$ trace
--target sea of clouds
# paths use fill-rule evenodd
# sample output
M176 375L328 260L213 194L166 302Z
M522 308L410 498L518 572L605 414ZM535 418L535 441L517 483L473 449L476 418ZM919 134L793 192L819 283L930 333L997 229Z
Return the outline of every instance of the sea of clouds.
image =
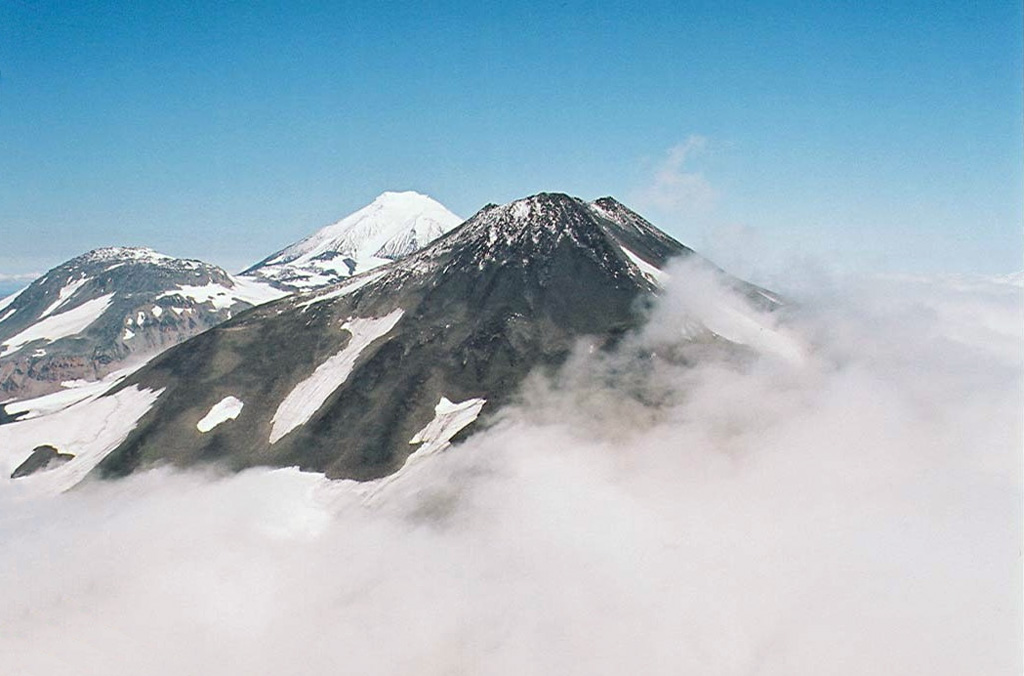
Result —
M1015 674L1021 671L1024 290L1018 279L805 277L784 291L792 302L784 311L757 316L765 339L741 354L701 335L692 320L713 306L741 302L699 270L677 268L645 328L609 355L582 346L556 378L532 377L519 405L489 429L374 490L290 470L254 470L231 476L156 470L113 483L92 483L56 497L30 497L8 481L0 484L0 672L15 674L787 674Z

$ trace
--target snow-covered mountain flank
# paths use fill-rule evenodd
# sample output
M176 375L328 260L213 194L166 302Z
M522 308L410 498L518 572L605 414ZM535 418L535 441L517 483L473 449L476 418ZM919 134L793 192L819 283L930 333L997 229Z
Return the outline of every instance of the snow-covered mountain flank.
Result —
M0 400L33 396L61 389L61 383L98 379L123 366L129 359L143 359L230 318L235 313L285 294L265 284L236 278L215 266L195 260L176 259L145 248L105 248L91 251L52 269L19 293L0 301Z
M421 248L458 225L462 220L432 198L412 191L383 193L367 206L272 255L241 274L288 289L307 289L325 286L396 260Z

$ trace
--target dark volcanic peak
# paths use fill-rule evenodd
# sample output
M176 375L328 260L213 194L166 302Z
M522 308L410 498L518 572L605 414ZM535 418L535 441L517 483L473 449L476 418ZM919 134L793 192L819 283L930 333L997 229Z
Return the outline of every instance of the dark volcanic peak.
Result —
M438 269L482 269L495 265L514 265L549 269L569 258L585 257L597 262L613 277L632 276L646 284L657 283L655 268L661 268L670 257L692 254L690 250L611 198L592 203L561 193L541 193L501 205L487 205L462 225L422 250L397 262L384 273L387 280L403 279L409 274L428 274Z
M594 215L587 203L578 198L559 193L541 193L499 206L486 207L471 218L454 239L458 241L474 240L486 243L488 247L506 247L527 244L555 244L565 237L577 237L580 231L593 226Z

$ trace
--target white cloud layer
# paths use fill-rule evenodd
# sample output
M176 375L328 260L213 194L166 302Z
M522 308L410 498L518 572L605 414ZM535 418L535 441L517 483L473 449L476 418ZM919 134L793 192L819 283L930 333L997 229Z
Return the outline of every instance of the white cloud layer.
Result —
M11 481L0 484L0 667L5 673L75 674L624 674L1019 674L1021 609L1022 290L1017 284L889 279L845 287L790 290L802 303L765 324L782 327L807 350L802 361L726 353L711 340L695 348L675 340L689 315L691 273L678 268L647 329L609 357L581 348L557 380L532 379L521 407L489 431L436 457L365 501L349 482L332 483L292 471L252 471L228 477L158 471L45 499L28 497Z

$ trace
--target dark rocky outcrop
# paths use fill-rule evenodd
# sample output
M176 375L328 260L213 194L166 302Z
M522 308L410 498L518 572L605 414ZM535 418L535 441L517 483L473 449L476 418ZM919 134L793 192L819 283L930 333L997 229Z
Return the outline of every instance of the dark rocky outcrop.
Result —
M12 472L11 478L15 479L31 475L38 472L55 468L73 459L75 455L60 452L51 445L42 445L35 448L30 456Z

